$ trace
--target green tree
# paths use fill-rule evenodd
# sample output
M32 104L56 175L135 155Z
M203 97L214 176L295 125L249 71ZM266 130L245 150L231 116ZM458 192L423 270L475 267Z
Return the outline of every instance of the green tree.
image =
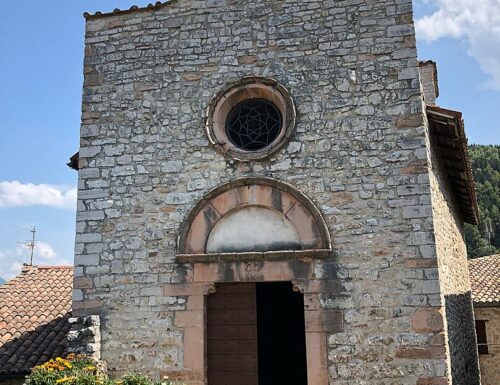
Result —
M469 153L476 185L476 190L480 214L480 222L478 226L467 225L465 231L466 241L469 258L474 258L497 253L500 253L500 146L496 145L473 145L469 147Z

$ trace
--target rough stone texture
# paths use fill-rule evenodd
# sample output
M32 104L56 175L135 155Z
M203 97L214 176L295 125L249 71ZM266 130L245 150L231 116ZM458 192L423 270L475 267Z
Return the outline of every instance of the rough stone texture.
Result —
M496 385L500 383L500 313L500 307L475 307L474 312L476 320L486 320L486 330L488 346L488 354L480 355L479 356L481 375L481 380L483 385Z
M437 151L433 150L430 153L430 159L431 165L429 177L432 195L431 196L432 210L434 221L434 231L436 242L436 249L439 262L440 283L442 294L446 295L451 294L461 294L470 292L471 288L470 279L468 271L467 252L464 237L464 228L463 223L454 194L450 189L446 174L442 172L445 167L444 162ZM431 142L431 148L434 148Z
M430 180L436 251L439 263L439 278L440 290L445 299L446 330L448 339L447 348L449 352L449 359L448 363L453 384L479 384L479 366L477 350L473 348L476 343L474 320L471 292L470 279L468 272L467 252L464 237L463 221L456 202L456 198L450 190L448 181L444 173L444 161L431 143L429 180Z
M436 100L439 95L439 91L437 81L437 67L435 62L429 61L424 62L420 62L419 66L419 70L423 93L425 103L429 105L436 105Z
M426 139L410 0L362 1L179 1L160 9L87 20L75 264L75 294L73 310L77 316L101 314L102 357L113 372L140 370L157 377L163 373L187 383L201 384L204 378L203 357L191 354L189 348L203 342L203 296L210 293L210 285L200 285L213 269L249 280L280 278L282 264L196 264L176 262L176 239L185 218L199 199L211 189L239 177L266 176L290 183L310 198L321 211L333 236L334 250L327 259L288 262L291 273L283 278L308 275L304 285L315 285L308 298L311 308L342 319L342 331L321 327L321 333L310 333L307 342L314 350L328 353L307 366L319 375L309 384L440 384L450 375L442 329L436 326L436 313L443 314L442 289L439 283L433 215L450 215L450 211L432 211ZM267 160L244 163L227 160L210 146L203 130L206 108L213 95L227 84L251 74L274 78L289 90L297 106L296 130L289 143ZM431 325L425 330L411 328L414 314L421 308L431 311L419 313L418 325Z
M71 324L71 329L68 334L68 353L83 354L89 355L96 360L100 360L101 356L101 345L100 322L99 316L93 314L93 316L71 317L68 322Z
M446 312L447 317L449 347L451 366L452 383L462 385L480 385L477 346L473 313L471 292L461 294L450 294L445 296Z

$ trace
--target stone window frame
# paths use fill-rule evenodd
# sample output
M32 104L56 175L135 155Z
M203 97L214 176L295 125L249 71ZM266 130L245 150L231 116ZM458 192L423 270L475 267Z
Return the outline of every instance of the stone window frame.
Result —
M301 192L289 184L272 178L262 177L237 178L208 192L193 208L184 221L177 240L177 250L176 261L183 263L195 262L240 261L247 261L268 259L273 260L283 260L304 257L326 258L332 255L332 243L330 233L325 220L315 204ZM206 244L211 231L222 218L233 210L250 206L258 206L275 210L281 213L294 224L304 247L302 250L295 250L252 252L206 253Z
M235 82L231 83L215 94L208 106L205 124L205 128L209 141L217 151L229 159L240 161L252 161L268 158L285 145L293 134L296 122L296 107L289 91L275 79L255 76L246 76ZM282 115L282 128L275 140L268 146L260 150L250 151L243 150L232 143L228 137L225 130L226 119L233 107L245 100L258 98L268 100L274 104Z

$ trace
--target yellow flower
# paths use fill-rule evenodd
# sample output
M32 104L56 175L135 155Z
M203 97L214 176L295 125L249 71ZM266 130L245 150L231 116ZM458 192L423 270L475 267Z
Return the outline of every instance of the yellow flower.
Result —
M74 377L64 377L59 379L58 380L57 378L56 383L62 383L66 382L71 381L76 378Z
M89 371L97 370L96 369L96 367L91 365L90 366L86 366L84 369L84 370Z

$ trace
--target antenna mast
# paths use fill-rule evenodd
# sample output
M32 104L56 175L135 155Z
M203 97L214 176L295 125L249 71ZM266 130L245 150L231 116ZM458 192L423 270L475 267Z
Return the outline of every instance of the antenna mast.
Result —
M34 226L31 228L23 228L26 230L32 233L32 238L29 240L25 242L17 242L21 244L22 244L28 248L30 249L30 261L28 265L28 263L24 263L25 266L31 266L33 265L34 251L36 244L35 236L36 232L36 227Z
M34 227L29 231L32 233L32 237L31 241L28 245L28 248L29 246L31 250L30 257L30 262L29 266L32 266L33 264L33 259L35 244L35 240L36 228Z

